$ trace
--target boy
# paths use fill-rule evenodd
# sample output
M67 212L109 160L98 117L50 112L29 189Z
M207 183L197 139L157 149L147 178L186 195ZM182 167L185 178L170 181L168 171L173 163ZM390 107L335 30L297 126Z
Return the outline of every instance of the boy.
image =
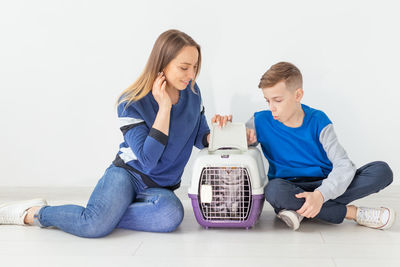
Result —
M344 218L356 221L360 225L378 229L389 229L395 221L395 213L393 209L384 207L379 208L359 207L347 204L353 201L379 191L389 185L393 179L393 174L389 166L384 162L372 162L358 169L354 165L338 141L331 121L322 111L314 109L305 105L300 102L303 96L302 81L302 76L298 68L291 63L279 62L271 67L262 77L258 87L262 89L264 97L269 104L270 110L256 112L252 118L246 123L248 143L260 143L264 154L270 165L268 173L269 181L265 189L266 200L271 204L280 219L284 221L292 230L297 230L303 218L317 218L324 221L337 224L342 223Z

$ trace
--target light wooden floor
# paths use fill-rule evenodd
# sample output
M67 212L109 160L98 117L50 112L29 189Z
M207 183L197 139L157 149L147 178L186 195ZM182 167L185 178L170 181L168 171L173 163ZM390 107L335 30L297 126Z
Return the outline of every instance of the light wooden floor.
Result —
M177 192L185 207L185 219L176 232L165 234L138 232L117 229L109 236L99 239L86 239L73 236L56 229L42 229L35 227L13 226L0 226L0 267L23 266L196 266L253 266L257 265L270 266L383 266L400 266L400 224L398 220L390 230L385 231L375 230L359 226L347 220L342 225L331 225L313 221L304 221L297 232L290 231L280 220L276 219L271 207L267 202L258 224L252 229L212 229L206 230L199 226L195 220L187 193L187 188L180 188ZM93 188L8 188L0 187L0 202L38 197L45 197L51 205L65 204L70 203L84 205ZM377 206L390 205L400 212L400 186L392 186L379 193L355 202L356 204Z

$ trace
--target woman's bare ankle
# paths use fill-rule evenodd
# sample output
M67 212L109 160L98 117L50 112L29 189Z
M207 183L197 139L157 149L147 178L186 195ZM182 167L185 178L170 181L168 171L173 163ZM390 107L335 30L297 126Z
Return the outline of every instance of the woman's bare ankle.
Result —
M30 225L32 225L34 221L34 216L38 211L41 207L39 206L35 206L30 208L27 210L27 213L24 219L24 223Z

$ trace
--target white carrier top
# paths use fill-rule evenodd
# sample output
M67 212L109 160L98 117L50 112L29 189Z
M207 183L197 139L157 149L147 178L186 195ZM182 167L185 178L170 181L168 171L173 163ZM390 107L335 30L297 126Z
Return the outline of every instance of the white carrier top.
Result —
M246 129L244 123L235 123L227 122L223 129L219 127L219 125L215 123L211 126L211 132L209 145L208 150L211 152L215 151L221 148L234 148L238 149L243 152L248 150L246 133Z

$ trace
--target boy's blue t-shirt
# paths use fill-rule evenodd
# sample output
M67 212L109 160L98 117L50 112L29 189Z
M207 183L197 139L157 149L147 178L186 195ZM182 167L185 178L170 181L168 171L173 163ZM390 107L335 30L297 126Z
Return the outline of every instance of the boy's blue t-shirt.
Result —
M302 104L302 108L305 114L302 125L296 128L289 127L278 121L273 119L272 112L267 110L254 113L254 122L257 136L257 140L261 145L263 152L269 163L269 168L268 175L269 179L280 178L285 178L287 179L305 177L317 177L326 178L332 170L332 165L320 141L320 132L328 125L332 123L324 112L312 108L306 105Z

